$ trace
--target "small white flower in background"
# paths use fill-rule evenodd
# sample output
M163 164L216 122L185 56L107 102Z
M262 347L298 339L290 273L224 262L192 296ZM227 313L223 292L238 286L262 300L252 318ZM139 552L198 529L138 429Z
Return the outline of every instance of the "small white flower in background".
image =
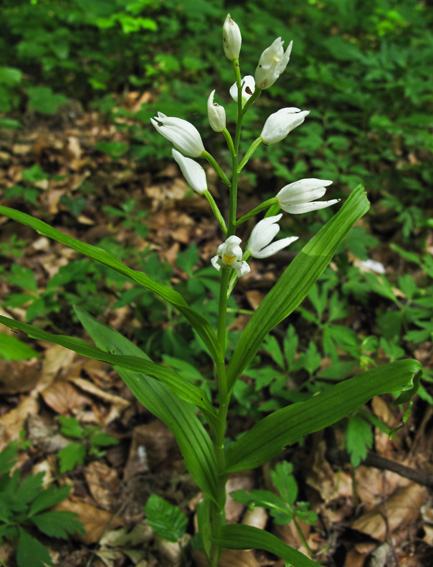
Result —
M173 157L178 164L187 182L197 193L202 194L207 190L207 184L205 171L201 165L192 159L184 157L181 153L174 149L172 149L172 153Z
M230 14L228 14L224 23L223 28L223 46L226 57L230 60L234 60L239 58L242 40L241 33L239 27L230 16Z
M329 207L339 202L341 199L335 199L328 201L313 201L322 197L326 192L326 187L332 184L333 181L310 178L297 181L282 188L276 196L279 206L284 211L293 214L300 214Z
M266 89L272 86L285 69L289 61L293 43L293 41L291 41L285 53L283 47L284 42L278 37L272 44L271 46L264 50L261 56L255 72L255 80L258 87L262 89Z
M269 116L265 123L260 136L263 142L268 145L276 143L284 139L293 129L302 124L309 113L309 111L301 111L300 109L293 107L284 108Z
M223 244L219 245L216 256L214 256L211 260L212 265L219 271L223 267L232 267L236 272L238 277L241 277L250 272L250 268L247 262L242 261L242 250L239 245L241 243L241 239L236 236L230 236Z
M215 89L213 90L210 95L208 99L207 107L208 113L208 117L211 128L216 132L222 132L226 127L226 115L224 107L214 102Z
M257 223L257 225L253 228L248 245L248 249L252 256L259 259L268 257L275 254L298 239L298 237L288 237L272 243L271 242L280 229L278 222L282 218L282 213L278 214L278 215L266 218Z
M360 263L363 268L373 271L379 274L385 274L386 270L384 266L381 262L370 259L366 259L368 260L361 261Z
M242 106L246 105L245 104L255 91L255 81L253 76L247 75L241 80L242 86ZM238 100L238 90L237 83L234 83L231 87L229 91L230 95L235 102L239 101Z
M178 150L191 157L199 157L205 149L200 135L197 129L188 121L174 117L168 117L159 111L157 117L151 119L151 122L159 133L169 140Z

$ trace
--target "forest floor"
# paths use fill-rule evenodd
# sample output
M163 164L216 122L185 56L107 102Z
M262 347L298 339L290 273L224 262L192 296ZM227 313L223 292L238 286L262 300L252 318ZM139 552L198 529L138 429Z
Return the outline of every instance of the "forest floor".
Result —
M136 401L110 365L81 357L61 347L16 335L36 350L41 357L27 360L0 360L0 450L24 432L31 445L20 453L19 464L24 474L45 470L45 481L73 487L60 509L77 512L87 533L66 541L43 538L55 565L97 567L205 566L198 552L191 557L189 543L195 529L195 509L202 496L187 473L171 432ZM149 248L171 267L171 284L188 277L176 264L176 255L194 242L198 247L201 262L207 266L219 242L218 230L204 200L189 191L176 166L171 163L161 172L153 172L125 157L114 159L94 148L99 141L123 142L129 134L112 129L95 113L55 119L49 124L36 120L18 133L3 133L0 138L0 190L4 197L2 203L30 214L91 245L113 234L117 242L136 254ZM308 501L319 518L315 526L301 524L303 534L317 562L330 567L431 567L433 563L433 521L432 502L433 472L433 409L417 397L408 423L391 439L377 427L374 433L374 447L364 463L354 469L338 450L341 432L333 429L312 435L301 445L286 449L283 457L294 464L301 500ZM5 274L13 265L28 269L36 276L36 296L60 268L78 256L72 251L4 218L0 218L0 260ZM98 426L119 442L98 458L88 456L83 464L61 474L57 453L72 441L60 433L59 416L75 417L83 428ZM155 493L180 507L189 520L187 533L179 544L168 543L154 534L145 517L144 507L149 496ZM281 269L288 256L264 266L242 282L245 307L254 308ZM62 302L55 309L47 297L35 325L88 339ZM248 522L271 531L286 543L305 552L294 523L278 527L261 507L248 512ZM127 199L135 199L135 207L152 212L145 220L149 230L145 237L137 234L135 221L129 224L120 217L110 217L102 206L120 207ZM220 563L222 567L284 566L282 562L263 552L226 552ZM270 466L231 476L227 491L270 487ZM101 320L130 337L139 323L130 304L112 311L105 309ZM402 416L387 396L373 399L369 411L393 428ZM36 165L49 176L30 182L39 191L33 203L20 194L10 196L11 186L26 186L24 173ZM247 511L229 497L226 510L228 522L241 522ZM25 321L27 302L0 309L0 314ZM15 282L2 276L0 292L3 301L23 289ZM117 299L114 291L101 280L95 290L95 301L101 295L111 304ZM229 433L233 436L252 423L250 416L237 416ZM0 558L9 567L14 567L13 548L5 542L0 550ZM431 365L431 342L419 349L420 360ZM249 210L255 204L252 191L245 193L239 209ZM235 328L242 329L247 319L241 314L235 319ZM167 322L156 320L149 323L163 329ZM14 250L7 244L15 237ZM82 207L79 199L85 194L86 200ZM362 334L362 316L357 327Z

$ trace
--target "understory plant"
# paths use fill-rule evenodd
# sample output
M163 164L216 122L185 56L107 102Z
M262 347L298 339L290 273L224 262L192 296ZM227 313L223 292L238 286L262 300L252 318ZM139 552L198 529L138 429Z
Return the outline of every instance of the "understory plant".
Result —
M279 556L290 566L311 567L318 564L313 559L288 546L268 532L246 525L228 525L225 520L226 484L230 474L259 467L280 454L285 445L297 443L305 436L335 423L359 409L374 396L390 392L399 394L395 403L407 402L418 386L421 367L416 360L400 360L365 372L318 392L307 400L276 409L236 439L230 439L230 404L235 385L255 357L269 333L298 307L327 265L355 222L368 211L369 205L362 185L353 190L340 209L297 254L251 316L234 349L228 350L226 317L228 301L239 279L252 271L251 259L265 259L288 246L299 237L293 236L274 241L283 214L301 214L336 205L339 200L320 201L332 181L313 178L301 179L282 187L276 196L263 202L241 217L237 213L237 192L239 176L256 149L262 144L271 145L283 140L307 118L309 112L295 107L283 108L270 115L258 136L242 156L240 150L243 117L252 106L275 82L287 67L293 43L284 50L282 38L277 38L261 55L254 75L242 76L239 60L242 38L238 25L228 15L223 26L223 50L232 67L235 81L229 92L236 104L237 117L233 137L227 128L225 108L215 103L215 90L210 93L207 104L209 122L213 130L224 137L231 159L231 166L227 172L205 148L198 130L184 119L160 113L151 121L156 130L173 144L172 154L190 186L208 201L221 231L221 242L210 264L220 273L218 318L216 329L174 289L153 280L145 273L132 269L107 251L79 241L30 216L6 207L0 207L0 213L68 246L127 277L179 311L190 323L213 363L216 389L201 387L193 384L171 367L152 361L151 357L116 331L100 323L79 307L74 310L96 346L78 338L51 334L28 324L0 316L0 321L11 329L23 331L33 338L54 342L83 355L112 364L140 402L171 429L179 445L187 468L204 496L197 510L199 540L210 567L217 567L223 549L261 549ZM226 189L229 207L224 215L208 188L206 172L196 159L205 159L217 173ZM244 223L264 213L264 217L256 223L242 249L240 234L244 235ZM295 515L293 495L287 495L288 511ZM279 488L282 498L285 488L282 482Z

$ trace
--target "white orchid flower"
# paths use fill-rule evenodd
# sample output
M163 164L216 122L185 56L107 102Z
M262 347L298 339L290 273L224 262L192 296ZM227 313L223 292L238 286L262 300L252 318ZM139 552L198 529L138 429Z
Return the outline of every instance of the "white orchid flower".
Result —
M267 145L276 143L284 139L293 129L302 124L309 113L309 111L302 111L295 107L289 107L287 108L283 108L269 116L265 123L260 136L261 140Z
M285 69L289 61L293 43L293 41L291 41L285 53L283 47L284 43L279 36L271 45L271 46L264 50L261 56L255 72L255 80L258 87L262 89L266 89L272 86Z
M241 93L242 101L242 106L246 105L245 104L255 91L255 81L253 76L248 75L243 78L241 82L242 86L242 95ZM231 97L236 103L238 100L238 90L237 83L234 83L231 87L229 91Z
M326 187L332 184L333 181L310 178L297 181L282 188L276 196L279 206L284 211L293 214L300 214L329 207L339 202L341 199L335 199L328 201L316 201L314 200L323 197L326 192Z
M197 193L202 194L207 190L207 183L205 171L201 165L192 159L184 157L181 153L174 149L172 149L172 153L173 157L178 164L187 182Z
M208 113L208 117L211 128L216 132L222 132L226 127L226 115L224 107L214 102L215 89L213 90L210 95L208 99L207 107Z
M239 26L233 21L229 13L224 23L223 28L223 46L225 54L228 59L232 61L239 58L240 51L242 42L241 32Z
M158 132L170 141L178 150L191 157L199 157L205 150L200 134L196 128L188 121L175 117L168 117L159 111L157 117L151 119L151 122Z
M253 228L248 245L248 250L253 257L261 259L275 254L298 239L298 237L290 237L284 238L272 243L271 242L279 231L280 229L278 222L282 218L282 213L278 214L278 215L266 218L257 223L257 225Z
M247 262L242 261L242 250L239 245L242 240L236 236L230 236L223 244L219 245L216 256L214 256L211 260L212 265L219 271L223 267L232 267L236 272L238 277L241 277L250 272L250 268Z

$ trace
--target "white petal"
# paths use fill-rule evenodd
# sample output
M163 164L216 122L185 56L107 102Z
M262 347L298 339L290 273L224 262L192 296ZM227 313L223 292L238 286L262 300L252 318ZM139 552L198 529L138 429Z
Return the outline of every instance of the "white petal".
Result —
M207 190L207 184L205 171L201 165L192 159L184 157L181 153L174 149L172 149L172 153L173 157L178 164L187 182L197 193L202 194Z
M281 206L282 210L291 214L301 214L307 212L309 212L326 208L340 202L340 199L333 199L335 200L317 202L307 203L289 206Z
M236 261L232 266L235 270L236 272L238 277L241 277L249 273L251 269L248 263L244 261Z
M268 257L275 254L284 248L288 246L300 237L288 237L277 241L262 249L260 252L253 254L254 257L260 259Z
M219 259L218 255L216 256L215 256L211 259L211 263L213 267L219 271L221 270L221 267L219 263Z

